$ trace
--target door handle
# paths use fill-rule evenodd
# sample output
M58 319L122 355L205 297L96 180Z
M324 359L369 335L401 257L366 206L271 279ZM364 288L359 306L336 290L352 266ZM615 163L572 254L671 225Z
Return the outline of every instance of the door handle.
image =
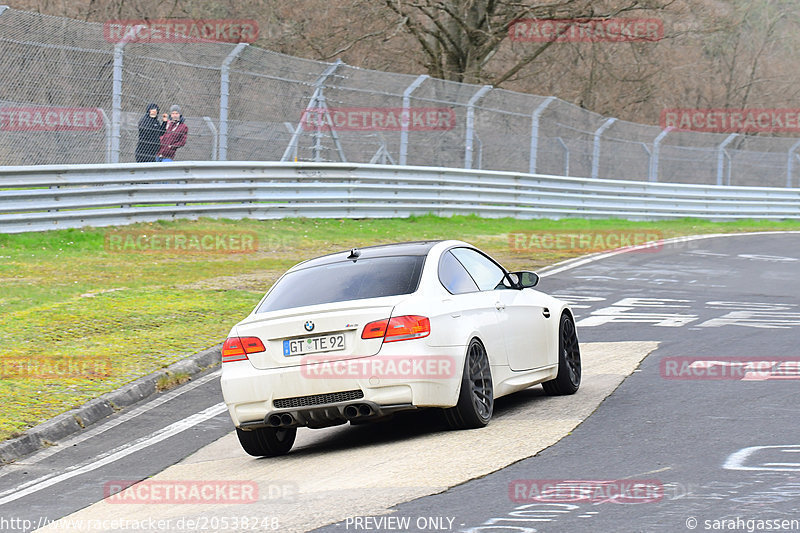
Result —
M544 307L542 313L545 318L550 318L551 314L549 309Z

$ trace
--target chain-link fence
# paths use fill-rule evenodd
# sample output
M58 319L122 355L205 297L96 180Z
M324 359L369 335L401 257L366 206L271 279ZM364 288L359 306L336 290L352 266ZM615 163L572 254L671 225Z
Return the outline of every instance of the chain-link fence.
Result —
M171 104L179 104L189 129L188 143L177 151L177 160L341 161L469 168L630 180L785 187L795 185L796 138L664 131L657 127L610 119L557 99L429 78L365 70L339 63L327 63L286 56L244 44L205 42L138 42L135 37L112 43L104 33L104 25L0 8L0 165L133 162L139 121L152 101L166 111Z

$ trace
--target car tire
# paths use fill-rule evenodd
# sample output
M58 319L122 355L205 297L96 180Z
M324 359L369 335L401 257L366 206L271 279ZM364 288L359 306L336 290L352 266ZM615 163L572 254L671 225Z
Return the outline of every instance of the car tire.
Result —
M568 395L573 394L578 390L581 380L581 364L579 344L574 320L567 312L561 315L559 327L559 338L558 373L555 379L542 383L545 393L549 395Z
M466 355L458 401L455 407L444 409L444 418L451 429L472 429L486 426L492 417L494 401L493 388L490 365L485 348L479 340L474 339L470 342Z
M265 428L259 428L246 431L236 427L236 432L240 443L245 452L252 456L261 457L271 457L283 455L289 452L293 445L296 437L297 428L276 428L269 427Z

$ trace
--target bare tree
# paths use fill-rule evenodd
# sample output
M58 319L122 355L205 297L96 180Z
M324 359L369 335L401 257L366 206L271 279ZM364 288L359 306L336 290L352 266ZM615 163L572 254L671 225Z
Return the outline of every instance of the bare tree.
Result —
M548 19L572 21L578 19L613 17L634 10L653 10L663 7L661 3L636 1L601 3L584 0L557 0L553 2L522 2L511 0L384 0L386 7L392 11L407 32L414 37L424 56L424 65L431 76L454 81L474 83L491 83L497 86L512 78L521 70L539 58L556 40L534 44L508 64L491 66L492 58L509 38L509 29L515 21L528 18Z
M775 68L780 57L789 54L796 59L795 47L786 40L796 31L800 13L795 3L771 0L755 0L749 1L735 0L729 4L729 10L725 13L716 13L714 18L708 21L709 32L701 44L710 62L709 74L717 81L712 85L718 89L710 95L709 105L724 107L746 107L750 105L775 105L776 101L786 104L786 95L791 94L794 83L787 86L780 80L787 74Z
M447 80L482 84L544 95L554 95L596 112L638 122L657 122L660 110L666 107L793 106L800 89L796 66L800 57L800 8L795 0L292 0L217 0L211 3L188 0L16 0L13 7L97 22L130 18L254 18L259 24L259 38L255 45L290 55L325 61L340 59L356 67L409 74L425 73ZM566 20L619 16L662 19L666 37L657 43L522 42L511 38L509 31L515 20L532 18Z

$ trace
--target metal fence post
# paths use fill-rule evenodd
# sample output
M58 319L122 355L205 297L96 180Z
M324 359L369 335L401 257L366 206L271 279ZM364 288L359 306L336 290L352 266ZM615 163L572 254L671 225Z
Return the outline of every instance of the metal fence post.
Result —
M798 148L800 148L800 140L793 144L788 153L787 160L787 172L786 187L791 189L793 177L793 165L795 153Z
M248 45L248 43L239 43L224 60L221 67L220 94L219 131L219 151L218 149L219 160L226 161L227 157L228 133L229 98L229 79L230 65L241 53Z
M529 168L529 174L535 174L537 170L538 142L539 120L542 114L545 110L557 97L552 96L542 101L533 112L531 118L531 134L530 145Z
M599 175L600 142L602 135L617 119L615 118L609 118L594 132L594 142L592 166L591 176L593 179L597 179Z
M131 41L135 39L140 29L146 27L143 25L138 25L131 28L114 47L113 64L112 99L111 135L110 158L110 163L119 163L120 147L121 111L122 76L123 70L124 47Z
M336 132L326 99L321 89L317 99L319 103L319 107L324 110L324 118L331 132L331 136L341 161L346 163L347 159L337 133ZM321 127L318 122L315 132L314 161L321 162L322 145L321 144L322 136Z
M727 145L740 135L737 133L732 133L719 145L717 149L718 153L717 172L717 185L723 185L724 167L724 161L727 154L725 149ZM728 185L730 185L730 175L728 175Z
M103 109L98 108L102 116L104 125L106 130L106 154L105 163L111 163L112 126L110 121L107 115ZM0 10L0 15L2 12Z
M564 151L564 176L569 176L569 172L570 152L569 148L566 144L561 137L557 137L556 140L561 146Z
M121 105L122 72L123 52L126 41L124 40L114 46L113 66L112 103L111 136L109 163L119 163L120 145Z
M8 9L8 6L6 5L0 5L0 14L1 16L3 12Z
M465 151L465 160L464 169L472 169L473 153L474 119L474 106L485 94L493 88L491 85L484 85L471 97L467 104L466 132Z
M658 182L658 172L660 153L660 145L663 140L673 128L672 127L668 127L661 132L655 139L653 143L653 150L651 156L649 168L649 174L648 179L652 182Z
M416 80L406 88L403 94L403 121L401 124L401 132L399 158L399 165L407 165L408 139L408 135L410 120L410 96L429 76L424 74L419 76L418 76Z
M340 58L334 63L329 65L315 82L315 90L298 124L293 133L289 143L280 161L287 161L291 154L295 153L295 159L297 159L297 145L303 126L303 121L306 112L313 108L317 105L323 90L325 81L338 69L338 67L344 64Z
M218 153L217 149L219 140L217 130L214 124L212 118L205 116L203 118L206 124L212 133L212 160L218 160Z
M477 144L478 148L477 153L477 169L481 170L482 168L482 141L481 141L479 136L478 135L474 135L474 139Z
M288 122L283 123L287 130L290 135L294 133L294 128L292 124ZM295 143L294 150L293 161L296 162L298 161L297 147Z
M639 144L647 155L648 157L648 169L651 167L652 163L653 155L651 150L650 150L645 142L640 142Z

